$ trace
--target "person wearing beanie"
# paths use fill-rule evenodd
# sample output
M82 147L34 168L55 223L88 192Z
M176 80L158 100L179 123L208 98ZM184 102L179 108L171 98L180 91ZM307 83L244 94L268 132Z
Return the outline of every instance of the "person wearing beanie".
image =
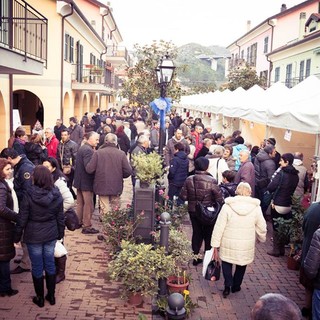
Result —
M271 205L271 216L273 219L273 251L268 251L267 254L276 257L283 256L285 253L285 247L286 241L285 237L280 234L278 230L278 224L274 220L281 217L285 220L288 220L292 218L292 210L291 212L292 198L293 194L298 184L299 180L298 172L293 166L294 156L290 153L282 154L280 161L280 169L276 175L272 179L270 183L268 184L267 189L270 193L273 193L273 197Z
M204 157L200 157L195 160L195 175L189 176L186 180L183 186L180 194L180 198L185 201L188 201L188 210L192 226L192 249L195 254L199 254L203 240L205 243L205 250L211 250L210 240L214 225L205 225L197 218L196 211L196 201L202 201L203 205L207 206L218 201L222 206L223 200L222 194L217 184L217 182L207 171L209 164L209 160ZM200 258L193 261L193 265L197 265L203 261Z
M265 143L267 147L268 146L273 146L275 148L273 154L273 159L275 163L276 169L277 170L279 168L280 164L280 160L281 156L279 152L277 151L276 150L276 139L272 137L271 137L267 139Z

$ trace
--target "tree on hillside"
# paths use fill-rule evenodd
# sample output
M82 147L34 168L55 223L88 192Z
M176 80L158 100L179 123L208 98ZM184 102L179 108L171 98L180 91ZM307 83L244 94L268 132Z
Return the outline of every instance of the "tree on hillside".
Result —
M127 79L123 82L121 95L129 100L129 104L147 105L156 98L158 98L160 94L159 88L157 84L156 74L155 70L159 63L162 57L168 54L173 61L177 55L177 47L171 43L162 40L159 42L154 41L151 45L141 46L137 44L134 46L137 62L134 67L128 69ZM176 76L176 70L172 81L167 90L166 96L171 98L176 101L179 101L182 93L179 83L175 80Z
M227 88L232 91L233 91L239 87L241 87L246 90L250 88L256 84L260 85L264 85L265 80L258 77L256 71L247 64L246 63L245 67L241 66L233 68L230 72L228 76L228 83Z

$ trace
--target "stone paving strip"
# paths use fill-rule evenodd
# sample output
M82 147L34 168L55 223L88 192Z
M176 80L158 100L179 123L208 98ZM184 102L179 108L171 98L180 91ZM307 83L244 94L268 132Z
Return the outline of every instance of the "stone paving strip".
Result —
M109 259L106 243L98 240L96 235L83 235L79 229L73 232L66 231L65 243L69 252L67 261L66 280L58 284L56 288L56 306L51 306L47 302L44 308L39 308L32 303L32 298L34 291L30 272L15 275L11 276L13 288L19 290L18 294L12 297L0 297L0 320L101 320L118 320L122 319L131 320L137 320L139 313L145 315L148 320L159 320L164 318L158 315L152 315L152 307L151 298L144 298L144 303L138 307L131 306L125 301L120 299L119 283L108 281L106 274ZM254 262L247 269L241 291L230 295L225 300L222 296L223 284L223 277L215 283L207 281L201 276L202 265L194 266L190 265L188 271L191 275L192 280L189 287L190 295L193 301L199 305L189 319L194 320L248 320L250 312L256 300L262 295L269 292L275 292L283 294L292 299L302 308L304 297L304 289L299 283L299 272L286 269L286 257L275 258L265 254L271 243L269 234L266 244L257 244L256 257ZM125 180L124 204L131 203L132 191L130 178ZM101 230L97 209L94 215L94 227ZM191 238L191 225L187 222L184 226L186 232ZM18 246L17 253L21 256L21 250ZM11 268L16 267L12 260ZM267 227L271 231L271 224Z

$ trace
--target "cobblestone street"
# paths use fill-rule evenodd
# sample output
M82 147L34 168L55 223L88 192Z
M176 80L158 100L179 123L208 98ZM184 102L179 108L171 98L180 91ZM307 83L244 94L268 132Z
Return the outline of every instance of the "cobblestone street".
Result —
M147 319L164 319L157 315L152 315L151 298L144 298L144 303L138 307L133 307L120 298L119 285L106 279L106 271L108 267L108 254L105 243L97 239L97 235L83 235L79 229L74 232L66 231L65 244L69 252L67 261L66 280L57 285L56 292L56 306L50 306L47 302L44 308L39 308L33 304L31 298L34 294L31 273L24 273L11 276L14 288L19 290L18 294L12 297L0 298L0 319L12 320L16 319L31 320L49 320L53 319L62 320L106 319L110 320L114 319L138 319L139 313L144 314ZM292 271L287 269L285 257L275 258L267 255L266 252L270 245L270 233L266 244L257 244L257 249L255 262L247 268L247 272L240 292L232 294L226 299L222 298L223 278L216 283L208 282L201 276L202 265L195 267L190 265L189 269L192 279L189 289L192 300L200 305L189 318L193 320L234 319L245 320L249 319L250 311L256 300L262 295L268 292L274 292L281 293L292 299L302 308L304 297L304 289L298 282L298 271ZM131 203L131 179L126 179L123 197L123 204ZM95 227L102 229L96 209L94 219ZM187 221L184 228L190 237L191 227ZM16 251L21 254L21 248Z

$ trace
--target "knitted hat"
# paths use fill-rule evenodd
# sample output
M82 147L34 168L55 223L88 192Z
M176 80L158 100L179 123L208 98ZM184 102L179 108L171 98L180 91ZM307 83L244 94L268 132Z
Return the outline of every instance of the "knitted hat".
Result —
M199 171L206 171L208 169L209 165L209 160L207 158L203 157L200 157L195 160L195 169Z
M272 138L268 138L267 141L268 142L274 146L276 145L276 139L271 137Z

